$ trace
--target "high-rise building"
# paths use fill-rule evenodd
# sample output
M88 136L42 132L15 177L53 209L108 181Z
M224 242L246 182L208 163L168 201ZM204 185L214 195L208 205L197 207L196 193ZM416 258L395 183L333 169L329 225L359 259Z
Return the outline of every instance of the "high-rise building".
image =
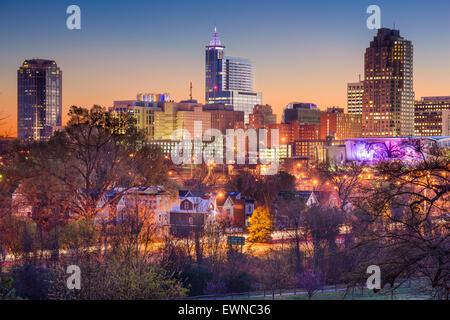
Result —
M450 96L445 97L424 97L419 101L415 101L415 128L414 132L415 136L437 136L448 135L443 132L443 127L445 118L443 112L450 109Z
M18 129L18 138L25 140L45 140L49 139L53 132L53 128L62 125L62 72L54 60L32 59L30 60L25 60L22 65L18 70L17 76L18 84L18 113L17 117Z
M293 121L298 121L302 124L311 124L320 125L321 122L320 117L321 112L315 104L309 103L302 103L295 102L288 104L284 111L283 116L283 123L289 123Z
M233 90L249 92L253 92L253 86L254 82L253 75L253 66L252 62L248 60L243 58L231 57L226 57L225 66L225 90Z
M321 114L321 118L320 139L325 139L328 137L332 137L337 140L341 140L353 138L361 138L361 115L355 114L345 114L343 108L337 108L333 107L326 110L328 111Z
M410 136L414 135L414 102L413 79L413 47L412 42L400 36L400 31L385 28L381 28L365 52L365 72L362 117L362 137L387 137Z
M206 46L205 58L205 104L217 104L232 105L236 111L243 111L245 114L245 123L249 123L249 114L251 114L255 105L262 104L262 93L253 91L253 64L247 59L231 57L225 57L224 52L225 46L222 45L215 28L213 36L208 46Z
M364 84L363 80L355 83L348 83L347 86L347 100L348 114L361 115L362 115L363 98L364 88Z

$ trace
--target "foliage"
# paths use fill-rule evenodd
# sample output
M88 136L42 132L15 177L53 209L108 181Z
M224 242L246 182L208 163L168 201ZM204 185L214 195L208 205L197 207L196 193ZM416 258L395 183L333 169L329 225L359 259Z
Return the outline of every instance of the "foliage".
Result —
M225 285L227 289L227 292L234 293L239 293L246 292L250 291L252 287L252 283L254 282L254 277L244 271L243 271L236 273L232 273L224 275L221 280Z
M181 278L186 288L189 288L189 296L195 296L202 295L207 285L207 283L211 281L213 276L212 272L206 267L201 265L193 265L189 264L185 265L181 274Z
M224 294L227 292L227 288L225 283L222 281L220 280L216 282L212 281L207 282L206 286L204 290L204 294L207 295L217 295Z
M13 271L13 280L12 286L16 291L17 295L24 298L32 300L46 300L49 298L49 294L51 283L54 276L48 268L31 264L20 266L16 267Z
M261 207L256 208L250 218L249 232L249 236L248 241L252 243L264 243L271 239L270 237L273 226L272 220L269 213L269 210L265 207L259 206Z
M65 265L58 265L52 271L57 275L56 279L52 284L52 290L50 295L52 299L100 300L162 300L179 298L185 295L187 291L178 280L159 267L155 265L143 257L128 257L126 260L119 256L111 256L106 259L101 258L95 255L92 255L87 259L78 263L82 272L81 277L81 290L68 290L65 286L67 277Z

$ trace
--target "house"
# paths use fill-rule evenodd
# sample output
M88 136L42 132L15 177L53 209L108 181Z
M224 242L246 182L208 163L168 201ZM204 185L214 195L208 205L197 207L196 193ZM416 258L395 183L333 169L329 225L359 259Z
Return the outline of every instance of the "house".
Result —
M243 197L240 192L230 192L225 195L216 199L217 209L221 214L224 214L230 217L232 221L232 226L234 227L243 229L244 227L248 226L248 218L253 214L255 204L254 200L247 199Z
M214 222L217 214L216 200L215 195L205 194L197 191L179 190L179 203L171 208L169 215L169 219L170 233L178 237L188 237L194 232L200 232L204 230L205 226Z
M125 191L118 189L109 191L97 206L100 208L105 206L96 217L96 222L104 221L105 218L109 222L114 221L119 222L123 220L126 214L132 212L137 212L141 215L143 219L155 225L158 235L163 235L165 227L169 226L169 213L171 208L178 203L178 198L158 185L149 187L136 187Z

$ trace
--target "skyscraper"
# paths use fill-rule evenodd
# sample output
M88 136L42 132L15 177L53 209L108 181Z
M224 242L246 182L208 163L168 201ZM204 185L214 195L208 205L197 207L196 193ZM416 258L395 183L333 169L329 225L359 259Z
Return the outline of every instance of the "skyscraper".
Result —
M62 72L54 60L35 59L30 60L25 60L17 72L18 78L18 138L26 140L32 139L37 140L46 140L53 134L53 128L62 124Z
M253 91L253 64L248 60L243 58L229 57L225 57L224 52L225 46L222 45L215 27L213 36L208 46L206 46L205 75L206 82L205 85L205 100L206 104L219 104L232 105L236 111L244 111L245 117L245 123L249 123L249 116L252 112L255 105L262 104L262 93Z
M378 34L370 44L365 53L365 72L362 115L362 137L385 137L412 136L414 132L414 102L413 79L413 46L411 42L400 36L400 31L383 28L378 30Z

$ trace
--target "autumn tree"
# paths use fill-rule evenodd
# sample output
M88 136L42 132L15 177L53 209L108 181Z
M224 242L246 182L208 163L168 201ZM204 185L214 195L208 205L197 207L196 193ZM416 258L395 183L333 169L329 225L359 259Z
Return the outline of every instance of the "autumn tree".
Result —
M264 243L270 240L273 227L272 219L271 219L269 211L267 207L259 206L261 207L256 208L250 218L249 232L249 236L248 241L252 243Z
M127 125L127 121L132 121L127 116L115 117L103 108L95 105L91 110L73 106L69 113L70 118L65 129L56 133L48 142L34 143L22 146L22 152L18 152L15 162L17 169L15 173L25 180L33 178L38 179L50 177L56 186L60 187L59 194L70 195L70 209L71 215L89 219L93 219L112 202L134 187L156 185L163 185L166 181L166 172L162 154L157 147L147 144L144 135L131 125ZM107 195L112 190L116 190L115 197L111 198Z

